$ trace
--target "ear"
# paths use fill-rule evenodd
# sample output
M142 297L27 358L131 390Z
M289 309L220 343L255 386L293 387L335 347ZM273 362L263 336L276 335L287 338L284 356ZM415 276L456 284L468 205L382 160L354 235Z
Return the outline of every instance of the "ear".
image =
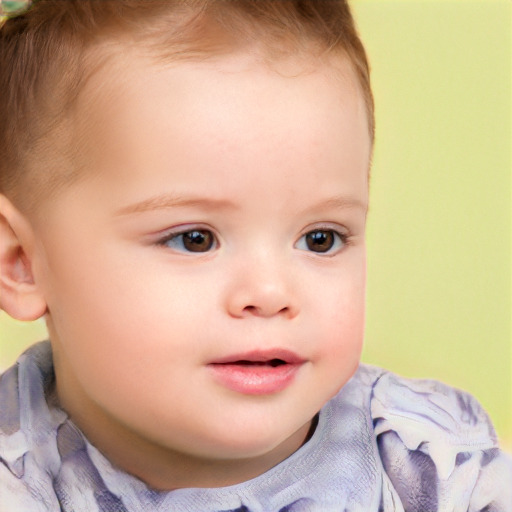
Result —
M28 221L13 205L6 197L0 194L0 308L7 312L10 316L18 320L30 321L39 318L45 314L47 308L46 303L35 282L28 250L33 240L32 230Z

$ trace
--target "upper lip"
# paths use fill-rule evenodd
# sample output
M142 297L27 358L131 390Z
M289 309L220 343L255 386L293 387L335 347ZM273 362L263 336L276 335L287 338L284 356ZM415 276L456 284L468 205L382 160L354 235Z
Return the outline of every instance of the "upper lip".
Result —
M242 362L248 362L263 363L278 360L288 364L300 364L305 362L305 359L304 359L292 351L287 349L273 348L274 349L260 350L255 350L243 353L234 354L214 360L209 364L232 364Z

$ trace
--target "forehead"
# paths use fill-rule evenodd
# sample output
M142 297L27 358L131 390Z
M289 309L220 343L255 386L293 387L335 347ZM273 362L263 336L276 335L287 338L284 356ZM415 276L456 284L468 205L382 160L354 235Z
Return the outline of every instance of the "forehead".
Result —
M121 182L130 168L145 168L149 174L152 168L169 166L202 169L211 176L211 166L224 167L240 176L245 168L256 165L271 166L292 177L299 163L302 170L307 161L312 172L322 166L343 166L343 160L357 161L361 176L361 184L365 187L370 154L370 142L364 100L356 77L348 60L339 56L321 61L303 57L293 57L270 63L248 53L235 53L198 62L176 62L164 64L139 55L119 56L93 76L79 100L76 112L77 139L81 144L87 175L108 172Z

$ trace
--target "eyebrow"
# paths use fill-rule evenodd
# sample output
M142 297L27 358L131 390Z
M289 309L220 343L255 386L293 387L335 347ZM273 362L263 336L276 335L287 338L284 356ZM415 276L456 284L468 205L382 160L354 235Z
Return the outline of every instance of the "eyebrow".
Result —
M185 197L166 194L162 194L121 208L115 212L115 216L120 216L143 213L145 212L180 207L199 207L210 210L227 209L234 209L235 205L231 202L227 200L202 197L198 198L192 197Z
M145 213L145 212L180 207L200 207L206 210L231 210L236 209L235 204L228 200L202 197L185 197L166 194L162 194L121 208L115 212L115 216L123 216L127 215ZM355 198L340 196L336 196L322 201L308 210L326 209L330 208L339 209L358 209L367 210L367 204Z
M334 196L336 197L329 198L321 202L317 207L324 209L330 208L337 209L362 209L363 211L367 211L368 207L367 203L355 198L342 196Z

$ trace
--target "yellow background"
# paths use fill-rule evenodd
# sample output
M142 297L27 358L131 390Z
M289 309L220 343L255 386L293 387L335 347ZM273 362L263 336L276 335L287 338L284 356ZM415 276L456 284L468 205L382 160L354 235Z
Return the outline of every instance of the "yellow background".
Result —
M368 230L369 260L367 334L363 360L408 376L436 378L472 392L488 410L505 445L512 450L511 261L511 1L429 0L353 0L354 14L371 61L374 92L377 106L377 134L371 185L371 207ZM4 314L0 316L0 367L10 364L26 344L45 337L43 323L23 324L12 322Z
M355 0L352 6L370 58L377 110L377 135L372 180L368 235L369 251L368 318L364 360L409 376L436 378L472 392L488 410L504 443L512 449L511 256L511 1L456 0L422 1Z

